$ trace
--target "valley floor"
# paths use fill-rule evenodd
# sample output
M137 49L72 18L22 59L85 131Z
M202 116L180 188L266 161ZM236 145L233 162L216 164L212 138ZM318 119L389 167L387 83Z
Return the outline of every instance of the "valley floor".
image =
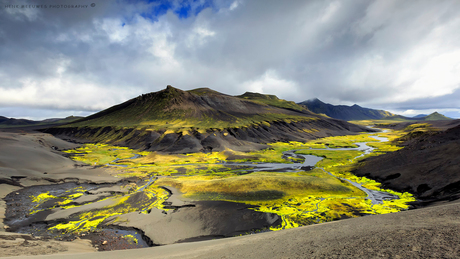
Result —
M126 257L149 258L331 258L374 258L378 257L389 258L418 258L422 257L445 258L456 258L460 256L460 245L458 241L460 237L460 203L452 202L426 208L382 215L375 215L343 220L279 231L262 233L238 237L129 250L91 253L94 249L88 241L79 239L69 242L37 239L28 235L3 232L7 228L0 224L0 256L14 256L18 258L31 255L46 254L38 258L60 258L62 253L67 253L66 258L122 258ZM112 169L85 166L81 163L63 157L56 149L66 149L75 148L75 145L56 139L49 134L17 132L0 132L0 220L3 221L5 206L3 199L8 193L20 192L20 185L27 186L69 182L114 183L120 180Z

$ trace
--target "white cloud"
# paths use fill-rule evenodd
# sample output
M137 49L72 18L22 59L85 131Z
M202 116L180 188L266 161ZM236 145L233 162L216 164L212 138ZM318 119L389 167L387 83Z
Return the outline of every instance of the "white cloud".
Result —
M231 11L236 10L234 9L238 8L239 4L239 1L235 1L230 5L229 10Z
M191 2L191 16L181 20L170 10L164 15L151 19L147 15L157 3L126 3L95 0L97 7L85 11L30 9L0 9L0 61L0 106L59 107L59 109L90 110L101 109L144 93L161 90L168 84L184 89L207 87L229 94L241 94L247 91L275 94L284 99L301 101L315 97L340 103L355 103L372 107L404 107L403 111L412 108L460 108L451 96L460 91L460 1L397 1L389 0L367 1L275 1L266 2L237 0L232 2L215 1L214 6L194 15L204 1ZM181 2L175 1L173 7L178 7Z
M261 93L266 94L274 94L280 97L290 99L299 94L298 86L296 82L295 82L280 78L275 70L269 69L262 75L256 79L243 82L240 88L242 90L246 89L245 91Z

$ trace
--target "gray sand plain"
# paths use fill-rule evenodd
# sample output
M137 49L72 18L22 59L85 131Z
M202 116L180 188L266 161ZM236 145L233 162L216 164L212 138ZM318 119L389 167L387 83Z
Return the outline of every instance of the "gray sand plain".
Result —
M56 138L49 134L45 134L36 132L10 131L0 131L0 257L18 255L33 255L55 253L74 253L91 252L96 251L91 245L88 240L78 240L71 242L49 241L36 239L28 235L5 232L7 226L4 226L3 221L5 213L5 203L3 199L7 194L28 186L50 184L69 181L102 183L105 182L115 182L119 180L111 175L109 170L89 167L64 157L59 150L68 149L78 146L76 145Z
M96 258L100 259L145 258L460 258L460 203L456 202L427 208L382 215L368 216L302 227L281 231L264 233L224 239L170 245L140 249L65 255L69 259L87 259ZM13 258L61 258L60 254L31 257L10 257Z

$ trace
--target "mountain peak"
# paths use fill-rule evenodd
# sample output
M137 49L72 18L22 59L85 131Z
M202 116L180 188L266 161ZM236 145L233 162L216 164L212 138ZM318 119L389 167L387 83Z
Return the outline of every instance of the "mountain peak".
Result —
M303 102L304 103L318 103L323 104L325 103L320 100L321 99L315 98L311 98L313 99L309 99Z
M148 93L111 107L98 113L94 114L75 124L77 126L101 126L146 127L154 129L179 128L204 128L209 127L220 128L234 126L245 126L264 121L273 121L286 118L294 118L309 119L314 115L303 107L291 102L280 99L273 95L267 95L255 93L248 93L244 94L247 98L227 95L207 88L201 88L185 91L169 85L164 89L157 92Z
M441 114L436 111L432 113L424 118L424 120L452 120L451 118L444 116L446 115Z

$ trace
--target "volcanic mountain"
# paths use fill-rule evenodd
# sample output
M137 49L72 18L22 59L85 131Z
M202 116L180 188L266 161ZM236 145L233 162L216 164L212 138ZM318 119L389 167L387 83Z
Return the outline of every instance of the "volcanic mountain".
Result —
M328 118L314 113L302 106L280 99L275 96L252 93L248 93L238 96L231 96L206 88L184 91L168 85L165 90L142 95L75 122L58 127L48 129L44 132L51 133L65 139L72 139L78 141L87 141L104 142L146 150L180 153L230 149L244 151L255 150L266 148L266 143L281 141L304 141L325 136L350 134L370 130L365 128L339 120Z

